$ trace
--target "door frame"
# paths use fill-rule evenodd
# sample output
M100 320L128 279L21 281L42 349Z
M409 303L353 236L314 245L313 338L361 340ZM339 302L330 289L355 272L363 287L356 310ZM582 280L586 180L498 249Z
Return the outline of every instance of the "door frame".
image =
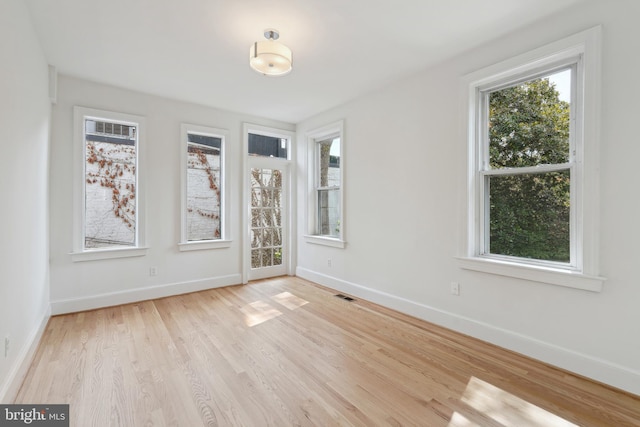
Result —
M287 275L293 276L296 268L295 262L297 250L296 241L296 208L295 161L295 132L286 130L247 123L243 123L242 153L243 163L243 174L242 181L243 185L242 196L242 222L241 226L242 240L242 284L248 284L251 270L250 205L250 177L251 163L256 163L256 166L267 168L283 169L287 178L283 180L283 192L286 198L285 203L286 224L283 224L283 244L287 249L282 261ZM261 157L250 159L248 152L248 137L249 133L287 139L288 143L287 151L288 159Z

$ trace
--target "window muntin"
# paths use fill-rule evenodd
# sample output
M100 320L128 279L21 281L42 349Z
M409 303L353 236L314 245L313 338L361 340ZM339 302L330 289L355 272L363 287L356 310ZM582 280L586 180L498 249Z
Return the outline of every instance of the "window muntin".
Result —
M341 190L340 150L340 136L320 140L316 142L317 172L316 180L317 184L316 190L317 198L317 227L316 234L321 236L340 237Z
M575 205L571 203L571 182L574 158L573 137L571 133L572 101L575 95L572 90L577 66L573 65L520 79L517 83L481 91L480 108L483 158L480 173L481 193L485 195L480 199L482 218L482 255L514 257L544 262L557 262L575 266L575 246L571 244L571 230L575 225Z
M198 241L217 240L222 238L222 156L222 137L192 132L187 132L187 166L186 189L186 242Z
M137 123L112 121L107 117L83 117L84 178L83 229L82 250L121 248L122 247L136 247L138 243L138 127Z

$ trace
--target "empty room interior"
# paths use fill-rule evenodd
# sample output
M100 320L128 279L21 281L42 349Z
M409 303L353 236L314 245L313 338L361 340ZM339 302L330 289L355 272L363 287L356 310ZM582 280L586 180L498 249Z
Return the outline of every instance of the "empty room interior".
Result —
M640 280L631 267L640 259L640 200L633 162L638 158L640 2L636 0L409 0L301 1L161 0L3 0L0 4L0 200L0 403L22 405L68 404L71 426L228 425L640 426Z

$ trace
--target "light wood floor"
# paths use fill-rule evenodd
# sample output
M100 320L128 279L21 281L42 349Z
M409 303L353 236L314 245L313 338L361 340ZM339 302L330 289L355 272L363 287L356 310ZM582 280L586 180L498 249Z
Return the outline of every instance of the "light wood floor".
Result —
M288 277L52 318L15 403L70 403L71 426L320 426L542 426L640 426L640 398L600 385L513 353L360 300L349 302L334 296L335 292L297 278Z

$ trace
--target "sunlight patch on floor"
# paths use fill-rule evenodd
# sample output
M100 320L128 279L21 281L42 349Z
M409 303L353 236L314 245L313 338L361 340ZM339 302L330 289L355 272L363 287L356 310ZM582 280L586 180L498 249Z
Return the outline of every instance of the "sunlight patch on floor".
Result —
M551 427L577 427L577 425L570 422L493 385L473 376L468 383L461 401L484 415L505 426L528 426ZM465 425L458 420L457 424L448 424L452 426Z
M252 327L258 325L283 314L281 312L264 301L256 301L244 306L240 310L245 314L245 322L247 326Z
M448 427L480 427L481 425L477 423L473 422L464 416L457 412L454 412L451 417Z
M309 303L305 300L294 295L289 292L283 292L277 295L270 297L275 301L289 309L294 310Z

